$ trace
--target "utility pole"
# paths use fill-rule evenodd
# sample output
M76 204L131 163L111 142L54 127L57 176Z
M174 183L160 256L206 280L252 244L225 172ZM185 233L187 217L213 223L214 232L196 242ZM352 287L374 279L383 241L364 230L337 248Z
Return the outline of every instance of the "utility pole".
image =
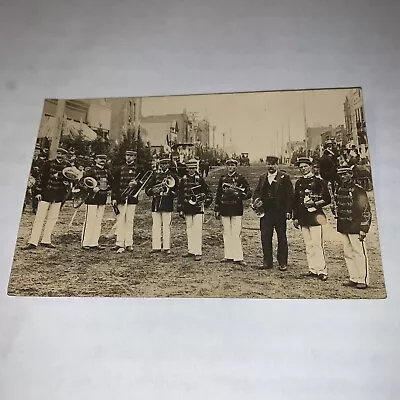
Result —
M288 152L289 164L290 164L292 156L291 151L292 147L291 146L291 140L290 123L290 115L288 118Z
M309 151L308 147L307 132L307 127L306 110L306 106L305 101L304 92L302 92L303 106L303 116L304 120L305 138L305 142L307 154L308 157L308 151Z
M212 147L215 148L215 133L216 127L214 124L212 127Z
M53 127L53 131L51 136L52 138L50 147L49 152L49 160L52 160L56 158L58 148L62 133L63 125L63 119L65 107L65 100L57 99L57 106L55 118L55 122Z

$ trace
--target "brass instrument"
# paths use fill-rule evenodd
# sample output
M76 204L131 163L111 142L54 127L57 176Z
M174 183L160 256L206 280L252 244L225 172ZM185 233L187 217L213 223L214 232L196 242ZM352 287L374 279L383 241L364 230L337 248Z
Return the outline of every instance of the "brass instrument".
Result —
M305 190L304 205L312 203L314 203L313 196L312 197L312 192L308 189ZM308 212L313 212L317 210L314 206L310 207L306 207L306 208Z
M238 193L239 194L244 194L246 190L246 189L240 186L237 186L233 184L231 184L224 182L222 185L222 189L225 190L231 190Z
M83 174L83 172L79 170L75 167L67 167L62 170L62 174L66 179L68 183L73 182L78 182L81 178Z
M202 189L201 185L196 185L191 188L191 194L189 198L188 203L193 206L203 206L205 202L206 198L206 194L201 191Z
M156 185L152 188L154 194L160 196L158 204L157 209L161 208L162 201L164 196L168 195L169 191L175 186L176 182L175 178L173 176L169 175L162 180L162 182Z
M165 177L161 183L157 184L152 188L153 192L154 193L163 196L167 195L170 189L175 186L176 181L175 180L171 175L169 175Z
M132 185L134 186L128 186L121 194L121 198L127 198L134 193L137 187L137 185ZM140 174L139 172L133 179L134 181L138 181Z
M93 194L93 189L98 186L97 185L97 180L92 177L85 177L78 187L74 187L72 190L72 194L73 206L74 208L78 208L87 200L89 196Z
M140 180L139 182L141 186L139 188L133 196L133 198L137 199L140 193L144 188L150 179L154 172L152 170L148 170L143 176Z
M257 199L254 199L251 205L251 207L259 218L260 218L264 217L265 213L264 212L263 203L261 199L259 198L255 198Z

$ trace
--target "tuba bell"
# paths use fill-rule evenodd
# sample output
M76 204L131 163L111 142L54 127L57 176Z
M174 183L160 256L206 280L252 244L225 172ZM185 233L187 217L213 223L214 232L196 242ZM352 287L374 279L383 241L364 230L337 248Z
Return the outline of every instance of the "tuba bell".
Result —
M79 181L82 176L82 171L81 171L75 167L67 167L62 170L62 174L67 181L70 182L75 182Z
M263 203L261 199L259 198L255 198L257 199L254 199L251 205L251 207L259 218L260 218L264 217L265 213L264 215Z

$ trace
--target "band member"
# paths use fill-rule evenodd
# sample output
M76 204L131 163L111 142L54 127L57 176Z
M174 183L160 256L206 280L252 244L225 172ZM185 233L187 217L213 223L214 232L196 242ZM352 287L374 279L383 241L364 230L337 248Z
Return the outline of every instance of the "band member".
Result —
M337 170L341 178L341 184L337 190L336 194L337 220L337 231L341 234L344 247L344 255L349 274L349 281L343 284L346 286L355 287L359 289L364 289L368 287L369 283L369 267L366 247L364 239L370 228L371 222L371 211L369 201L365 190L354 182L353 172L351 167L342 167Z
M301 157L297 160L297 164L303 176L298 179L295 185L295 189L293 207L293 220L295 228L300 228L302 233L305 245L309 271L306 276L313 277L317 277L323 281L327 281L327 268L323 248L323 238L322 225L326 224L326 217L322 208L331 203L331 196L325 181L314 174L312 170L312 161L306 157Z
M224 251L224 257L221 262L232 262L245 266L246 264L243 259L243 253L241 239L241 234L243 210L243 200L251 199L251 191L248 183L245 177L237 172L237 160L233 159L226 160L227 173L221 176L219 180L218 185L215 202L215 216L222 219L223 229Z
M324 179L326 183L331 185L332 193L334 193L338 184L340 183L339 177L337 173L338 161L338 157L339 155L331 140L328 139L324 144L324 150L318 164L320 176Z
M202 230L204 210L211 205L213 199L212 194L208 186L197 170L197 160L193 159L186 162L187 172L180 181L178 191L178 197L177 210L181 217L185 217L188 243L188 252L182 257L194 257L195 261L200 261L202 256Z
M260 220L260 225L263 256L263 264L259 267L262 269L268 269L273 268L273 258L272 241L274 230L276 231L278 241L277 260L281 271L287 270L288 258L288 247L286 231L287 229L287 219L290 219L292 215L293 193L293 186L289 175L278 169L278 157L272 156L266 156L267 173L260 176L258 183L253 195L253 204L259 201L263 215Z
M127 149L125 153L125 163L116 170L113 177L112 206L117 207L119 212L117 217L116 236L116 244L113 249L120 253L125 250L129 251L133 251L133 233L134 219L138 198L134 189L138 187L138 178L141 173L136 166L136 159L137 155L136 151Z
M171 160L167 158L159 160L159 171L152 175L147 188L145 191L148 196L153 196L152 203L152 218L153 222L152 227L152 249L154 253L162 250L167 254L171 253L170 246L171 248L170 230L174 198L176 197L178 185L178 176L170 171Z
M40 185L36 190L36 198L39 202L30 238L28 243L23 249L27 250L36 248L40 238L45 220L47 219L44 229L41 245L50 248L55 248L51 241L51 236L58 219L61 205L65 198L68 188L65 184L65 179L62 173L63 169L71 165L65 160L68 152L64 149L58 147L56 158L53 160L47 161L43 164L40 175Z
M107 156L104 154L95 154L95 165L84 172L83 178L90 177L94 179L97 184L94 188L90 190L89 194L85 201L86 207L86 215L82 235L82 247L85 249L92 249L103 250L105 246L100 246L98 242L101 232L101 227L106 203L110 188L112 184L112 177L110 171L105 167L107 160Z

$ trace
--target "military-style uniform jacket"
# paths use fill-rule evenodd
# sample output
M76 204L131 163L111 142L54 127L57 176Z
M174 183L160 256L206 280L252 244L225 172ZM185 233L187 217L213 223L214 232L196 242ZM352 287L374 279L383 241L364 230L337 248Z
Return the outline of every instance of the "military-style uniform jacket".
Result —
M270 184L268 180L268 172L260 176L258 183L253 195L253 199L260 198L263 203L265 213L277 212L282 214L291 213L293 206L293 186L289 175L283 171L277 170L275 181Z
M64 184L65 178L62 173L63 169L71 165L67 162L59 162L58 160L54 159L55 160L47 161L43 164L40 175L40 182L35 191L35 195L41 194L43 201L56 203L64 201L68 191L69 186Z
M177 175L171 171L165 172L157 172L153 174L145 191L148 196L153 196L152 203L152 212L172 212L174 199L176 197L178 188L179 180ZM161 196L159 194L155 194L153 190L153 186L160 184L167 176L171 176L175 181L175 185L167 191L169 192Z
M342 184L338 189L335 196L337 211L337 231L346 234L357 234L361 231L368 233L371 223L371 211L369 202L366 191L360 186L352 182L348 184Z
M180 181L178 190L178 194L177 211L179 212L183 211L187 215L204 214L204 209L210 206L213 199L211 191L208 186L204 179L197 172L192 176L185 174ZM197 205L192 205L188 203L192 194L191 188L200 185L200 192L205 193L205 198L204 207Z
M226 174L222 175L219 180L217 189L215 202L215 206L214 210L220 213L221 216L243 216L243 200L250 199L252 194L248 182L244 176L236 172L232 175ZM238 194L231 190L223 190L223 184L225 183L244 188L245 189L243 192L239 192Z
M299 221L300 226L315 226L324 224L326 222L326 218L322 208L331 203L331 197L326 183L323 179L314 175L310 177L300 177L295 184L295 189L293 207L293 219ZM315 207L317 211L309 212L304 205L304 199L305 197L307 188L311 193L311 197L317 204Z
M142 169L137 168L135 164L131 164L129 165L125 163L115 170L113 174L112 196L112 200L116 200L118 204L125 204L126 198L122 198L122 193L129 187L129 182L135 178L138 174L142 175ZM135 190L128 198L127 204L138 204L138 199L134 197L133 198Z
M107 168L101 168L96 165L89 168L84 172L83 178L88 176L96 179L98 187L100 190L96 193L90 194L86 200L84 204L91 205L106 205L108 195L111 188L112 182L113 181L111 173Z

